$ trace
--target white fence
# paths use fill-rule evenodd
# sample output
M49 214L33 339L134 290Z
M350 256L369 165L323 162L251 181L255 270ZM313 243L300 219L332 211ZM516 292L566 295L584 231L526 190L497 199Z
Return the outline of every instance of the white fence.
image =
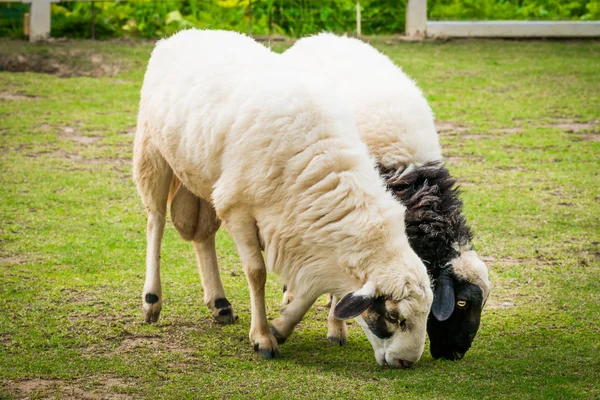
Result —
M600 21L428 21L427 16L427 0L407 0L406 13L406 35L414 38L427 37L600 37ZM0 0L0 2L21 2L30 4L29 23L29 35L30 41L46 40L50 35L50 23L51 19L50 4L54 2L67 1L91 1L89 0ZM360 14L360 1L357 1L356 10L356 25L357 34L361 35Z
M412 37L524 37L600 37L600 21L428 21L427 16L427 0L408 0L406 11L406 35Z

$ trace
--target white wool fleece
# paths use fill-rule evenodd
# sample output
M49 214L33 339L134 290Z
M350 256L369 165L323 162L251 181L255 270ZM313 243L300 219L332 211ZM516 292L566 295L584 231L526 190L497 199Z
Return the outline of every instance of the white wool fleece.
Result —
M343 99L351 104L361 140L366 143L371 153L380 164L389 168L397 168L421 164L442 159L441 149L432 111L421 91L407 75L387 57L371 46L357 39L337 36L328 32L298 40L291 48L284 52L283 57L294 63L323 76L336 87Z

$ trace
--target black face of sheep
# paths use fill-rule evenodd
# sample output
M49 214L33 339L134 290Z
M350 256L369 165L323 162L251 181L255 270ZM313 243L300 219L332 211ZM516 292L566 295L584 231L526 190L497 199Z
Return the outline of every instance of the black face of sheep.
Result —
M483 303L483 293L480 287L465 281L457 279L450 271L443 271L438 278L431 312L429 316L427 329L430 340L430 352L435 359L442 358L450 360L461 360L470 347L479 327Z
M460 191L455 185L456 181L441 162L432 162L419 167L411 167L405 170L389 169L380 166L380 172L397 199L407 207L405 218L406 230L411 247L424 262L433 278L435 295L432 310L429 316L427 329L431 344L431 353L434 358L461 359L470 347L478 329L484 301L482 288L472 283L461 279L451 272L451 264L467 251L471 250L472 233L462 213L462 202L459 197Z

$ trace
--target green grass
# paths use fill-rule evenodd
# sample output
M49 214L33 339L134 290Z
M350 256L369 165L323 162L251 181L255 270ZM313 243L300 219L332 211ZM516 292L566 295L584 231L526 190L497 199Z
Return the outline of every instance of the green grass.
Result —
M600 398L600 41L462 41L403 43L381 38L373 42L416 79L430 101L442 128L441 137L451 170L462 182L467 217L475 229L477 251L488 261L493 287L474 346L460 362L435 361L427 351L414 369L404 371L377 366L368 341L355 323L351 324L347 347L331 347L326 339L326 312L322 302L315 306L281 350L283 359L272 361L257 360L248 343L249 305L247 285L232 242L226 232L219 233L218 254L226 291L240 317L236 325L216 326L202 302L202 290L190 244L181 240L171 225L166 229L162 255L162 276L166 302L158 325L142 324L141 293L144 277L145 213L131 179L130 158L139 92L151 44L66 42L36 45L0 40L0 60L11 54L43 54L47 63L54 62L65 75L90 75L61 78L50 74L0 72L0 398L140 398L163 399L210 397L319 398ZM276 316L281 295L279 280L273 276L268 280L268 315ZM102 65L118 66L119 72L98 66L98 55Z

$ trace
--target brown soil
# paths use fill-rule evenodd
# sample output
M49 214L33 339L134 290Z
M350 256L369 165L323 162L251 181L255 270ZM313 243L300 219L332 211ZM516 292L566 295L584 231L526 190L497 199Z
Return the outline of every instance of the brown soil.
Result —
M22 93L13 93L5 91L1 91L3 92L0 92L0 100L26 100L31 99L36 97L36 96L24 94Z
M13 72L34 72L50 74L62 77L85 76L93 77L114 76L123 68L120 64L106 59L102 55L89 53L85 51L77 49L67 49L59 47L55 47L51 51L44 51L28 53L22 53L2 54L0 57L0 71Z
M68 152L62 149L54 151L58 157L79 163L84 164L89 164L93 165L98 164L105 164L118 165L120 166L129 164L131 162L130 158L122 157L113 157L91 158L83 158L80 154ZM36 154L45 154L43 152Z
M24 256L0 256L0 265L7 265L22 264L28 261L27 260Z
M511 128L507 128L495 129L492 131L506 134L513 134L520 133L522 132L522 128L518 127L515 127Z
M131 399L134 397L118 392L121 392L135 385L135 382L126 381L125 379L113 377L104 377L93 382L80 380L78 381L69 381L37 378L18 381L9 381L4 387L8 392L12 394L18 399L42 398L79 399Z
M102 137L92 136L86 136L79 133L78 131L71 127L64 127L60 135L62 137L78 143L87 144L91 144L96 142L102 139Z
M139 349L144 349L161 350L179 354L192 356L197 350L183 346L178 339L170 336L165 338L157 337L142 337L132 336L124 338L120 345L115 352L120 353L124 353L135 352Z
M570 120L564 119L558 119L555 123L543 125L545 127L550 127L560 129L572 133L578 133L588 131L596 132L600 131L600 121L586 122L575 122Z
M481 162L483 161L483 157L478 155L462 154L464 155L450 154L445 154L444 159L447 163L452 164L463 164L477 162Z
M471 128L459 125L450 121L446 121L436 120L435 123L436 128L439 134L443 133L452 132L453 132L457 133L469 131Z

